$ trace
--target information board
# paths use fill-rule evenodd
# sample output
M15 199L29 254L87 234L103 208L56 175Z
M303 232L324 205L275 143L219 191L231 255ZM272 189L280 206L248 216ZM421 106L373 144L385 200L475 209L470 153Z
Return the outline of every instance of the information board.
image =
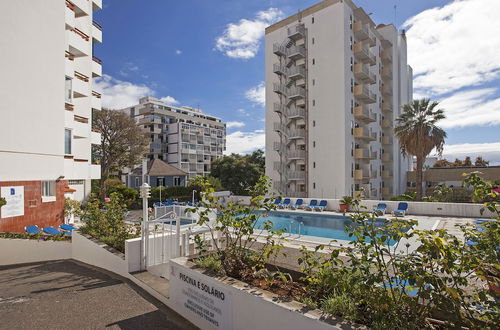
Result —
M0 192L0 197L5 198L7 204L1 207L1 218L6 218L20 216L24 216L24 186L7 186L5 187L1 187Z

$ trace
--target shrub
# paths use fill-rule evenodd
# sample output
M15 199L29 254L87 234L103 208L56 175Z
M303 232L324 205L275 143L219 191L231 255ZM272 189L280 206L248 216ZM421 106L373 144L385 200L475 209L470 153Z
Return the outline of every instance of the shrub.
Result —
M149 200L151 207L153 203L160 201L160 190L161 192L161 201L165 201L167 199L177 199L181 201L187 202L192 200L192 194L193 190L198 190L195 194L195 199L200 199L200 193L201 189L196 189L192 187L172 186L170 187L157 187L151 188L151 197Z
M124 212L125 208L120 195L116 193L112 193L110 202L103 204L100 200L94 199L88 202L85 209L82 214L81 219L85 224L79 229L82 233L87 234L105 243L121 252L124 252L125 244L125 240L140 236L140 225L126 225L124 222Z
M59 235L46 235L39 233L39 234L17 233L11 233L5 232L7 233L0 233L0 238L15 239L24 239L39 240L48 241L46 240L55 241L67 241L71 240L71 237L63 234Z
M132 209L140 209L142 206L141 201L139 197L139 191L136 189L127 187L123 185L115 185L108 188L108 194L118 194L120 199L122 200L125 205L127 209L131 210Z
M5 198L1 197L0 198L0 207L4 206L5 204L6 206L6 202Z

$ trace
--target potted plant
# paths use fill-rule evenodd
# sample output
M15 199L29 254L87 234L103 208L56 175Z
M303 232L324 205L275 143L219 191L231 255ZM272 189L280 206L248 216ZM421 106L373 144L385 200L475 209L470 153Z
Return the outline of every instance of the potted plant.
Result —
M340 212L345 213L349 211L349 207L352 205L353 201L353 197L349 196L343 196L339 203L340 203Z

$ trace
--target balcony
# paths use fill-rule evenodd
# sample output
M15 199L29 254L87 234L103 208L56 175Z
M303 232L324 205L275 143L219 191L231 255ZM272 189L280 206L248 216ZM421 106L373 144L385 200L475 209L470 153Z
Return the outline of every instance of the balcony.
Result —
M280 123L276 122L275 124L274 122L273 128L274 126L274 131L282 133L285 133L287 131L287 127L284 125Z
M363 197L367 197L367 193L368 195L371 189L370 184L360 184L359 186L358 184L357 190L354 191L354 197L359 198Z
M87 123L78 121L74 121L73 125L74 127L72 132L74 137L77 138L86 138L90 137L90 125L87 121Z
M370 72L369 66L366 64L359 63L354 65L354 75L356 79L363 80L369 80L370 83L374 83L376 82L376 78L374 74Z
M74 74L74 57L70 55L69 56L69 52L66 52L65 59L65 75L69 77L72 77Z
M364 105L359 105L361 106L356 106L354 109L354 117L359 121L360 121L368 123L375 122L376 118L375 114L371 113L368 107Z
M371 47L377 46L376 45L376 37L374 33L370 30L369 29L368 38L368 42Z
M75 28L67 31L68 36L69 52L77 57L84 56L89 56L91 53L90 38L86 34Z
M306 151L304 150L288 150L287 152L287 156L288 160L302 160L306 159Z
M102 0L92 0L92 7L93 11L99 10L102 9Z
M382 190L382 195L385 196L391 196L392 194L392 188L390 187L383 187Z
M90 2L87 0L71 0L71 2L75 7L74 6L75 16L78 17L87 16L91 14L91 12L92 8L90 6Z
M392 79L392 70L389 66L382 68L381 74L382 78L387 79Z
M276 74L283 76L287 76L287 67L283 65L277 64L273 64L273 72Z
M75 71L74 75L76 79L73 79L72 83L73 93L74 98L90 96L91 91L90 90L90 85L89 78L86 76L80 73Z
M275 103L273 105L273 111L279 113L284 113L284 112L286 108L283 104Z
M366 170L354 170L354 180L359 181L369 180L370 178L370 173Z
M388 96L388 97L393 95L393 90L391 85L389 84L385 84L382 88L382 93L384 96Z
M393 172L389 170L386 170L382 171L382 178L385 179L392 179L393 175Z
M372 152L369 150L365 148L356 148L354 151L354 158L357 160L371 160L376 158L376 152Z
M367 128L360 127L356 127L355 129L354 127L354 137L357 139L363 140L372 141L376 140L376 137L372 134L370 132Z
M286 56L287 51L286 47L281 45L277 43L274 43L273 46L273 52L275 55L282 56Z
M384 129L388 128L392 128L393 127L392 122L392 120L388 119L383 119L381 125Z
M96 22L94 20L92 23L92 38L94 43L102 43L102 26Z
M74 10L75 6L71 3L68 1L66 1L65 15L65 19L66 29L69 30L73 29L75 26L75 14Z
M306 94L306 92L304 88L300 87L293 87L288 89L287 94L288 98L290 99L305 98Z
M305 110L301 108L287 108L285 111L285 115L286 115L288 119L304 119L306 114Z
M381 156L383 162L392 162L393 159L391 154L387 152L386 152L382 154L382 158Z
M276 171L277 171L282 174L285 173L286 169L287 169L286 165L278 161L275 161L273 165L273 169Z
M90 167L90 179L100 179L101 177L101 166L96 164L91 164Z
M292 39L293 40L297 40L305 37L305 28L303 24L298 24L294 26L288 28L287 31L288 38Z
M90 136L91 144L101 145L101 133L93 131L90 132Z
M101 94L97 92L93 91L92 90L91 106L93 109L100 110L102 109L102 101Z
M295 60L303 58L305 58L306 54L306 50L304 46L293 46L287 49L287 55L289 59Z
M301 139L306 137L306 130L304 129L300 129L290 129L284 133L287 135L289 139Z
M273 91L278 94L285 96L287 95L287 89L285 85L278 83L274 83L273 86Z
M384 102L382 105L382 110L385 112L392 112L393 110L392 103L388 102Z
M383 136L381 141L383 145L391 145L393 144L393 140L392 137L388 136Z
M98 58L94 56L92 58L92 76L93 78L102 76L102 61Z
M387 49L383 51L382 50L381 57L382 62L384 65L392 63L393 58L392 57L392 48L388 49Z
M294 180L305 180L306 175L305 171L288 171L286 174L287 179L291 181Z
M365 103L375 103L377 100L377 95L370 91L369 85L365 84L362 84L354 86L354 96Z
M372 52L370 51L368 47L361 42L360 43L359 41L354 43L354 47L353 49L355 58L363 62L364 63L368 63L372 65L376 64L376 59Z
M372 170L370 173L370 178L373 179L377 179L378 177L378 171L376 170Z
M354 35L358 40L362 41L368 39L369 35L369 26L368 24L364 24L361 20L353 24L353 29Z
M304 67L299 66L295 66L295 67L288 69L288 78L291 79L305 79L306 75L306 71Z

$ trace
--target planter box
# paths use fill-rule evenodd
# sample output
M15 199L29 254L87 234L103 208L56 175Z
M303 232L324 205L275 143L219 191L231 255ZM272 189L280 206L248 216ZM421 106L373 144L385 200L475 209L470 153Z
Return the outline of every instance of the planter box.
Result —
M0 238L0 265L6 265L27 263L51 260L55 260L70 259L72 255L72 245L71 241L49 241L26 239L14 239Z
M185 257L170 260L169 268L170 276L170 303L173 309L194 324L202 329L269 329L278 330L300 329L315 330L364 328L338 318L332 318L324 319L319 311L315 310L309 311L306 306L295 301L287 302L279 301L278 295L256 288L252 287L245 283L228 277L220 278L206 275Z

